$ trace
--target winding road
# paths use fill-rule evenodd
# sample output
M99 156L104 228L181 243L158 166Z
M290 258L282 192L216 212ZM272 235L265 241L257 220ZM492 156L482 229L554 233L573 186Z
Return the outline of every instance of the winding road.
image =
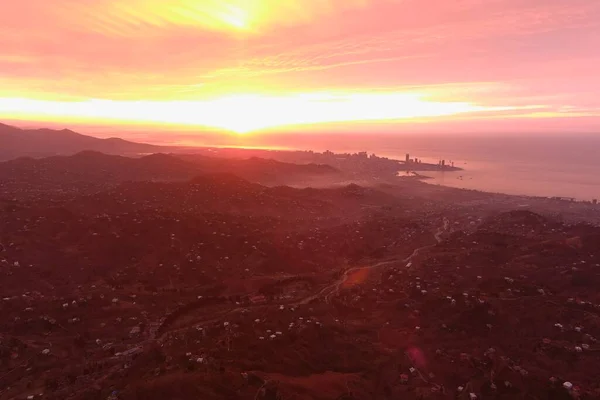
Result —
M399 262L399 260L388 260L367 266L353 267L345 271L341 278L332 284L324 288L316 294L308 297L295 304L306 304L320 297L324 296L327 302L329 302L330 297L340 292L340 289L348 280L351 274L360 270L370 270L382 267L391 264ZM433 247L442 241L441 235L448 230L449 222L447 218L444 218L442 226L438 228L434 236L436 243L416 248L409 256L402 260L402 262L407 263L411 262L418 254L425 250Z
M332 283L324 287L316 293L303 298L294 302L282 303L291 306L295 306L308 304L315 300L323 298L328 304L332 296L337 295L345 283L349 280L353 273L363 270L372 270L389 265L401 262L408 264L423 251L433 247L442 241L441 235L447 231L449 226L448 218L444 218L443 225L438 228L434 234L435 243L417 248L407 257L401 260L396 259L388 260L365 266L353 267L344 271L341 277ZM161 340L164 336L170 332L169 327L175 324L176 320L188 314L197 310L197 307L182 313L175 318L167 319L170 321L160 323L154 334L151 334L148 340ZM240 306L219 313L219 316L203 321L203 325L222 318L227 315L251 308L266 307L270 305L261 304Z
M342 287L350 278L353 272L366 269L371 270L399 262L409 263L424 250L435 246L442 241L441 235L448 230L449 222L445 217L442 226L438 228L434 234L435 243L417 248L407 257L401 260L396 259L383 261L367 266L357 267L353 267L346 270L339 279L323 288L315 294L306 297L298 301L291 303L283 303L291 306L307 304L319 298L324 298L327 303L332 296L339 293ZM167 322L163 319L154 323L149 335L143 340L120 354L107 357L99 361L116 360L123 356L131 356L143 352L146 345L153 342L162 342L174 330L168 330L180 318L202 307L197 307L184 312L174 318L167 318L170 322ZM225 316L252 308L269 307L273 304L255 304L257 305L239 306L228 310L224 310L217 315L203 321L200 325L208 325L222 320ZM95 385L99 385L113 373L119 370L121 363L113 366L102 376L94 381ZM175 331L182 331L189 328L188 326L175 329Z

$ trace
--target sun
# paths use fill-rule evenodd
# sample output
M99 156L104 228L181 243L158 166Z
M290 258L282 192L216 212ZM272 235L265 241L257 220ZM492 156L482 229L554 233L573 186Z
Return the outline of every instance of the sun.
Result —
M237 7L230 6L226 11L220 14L220 20L225 24L237 29L244 30L249 28L250 22L249 13L241 8Z
M223 129L225 129L237 135L243 136L262 127L261 124L258 124L247 121L224 121L220 124Z
M223 18L223 21L227 24L234 28L241 29L247 29L248 27L248 22L246 18L235 16L228 16Z

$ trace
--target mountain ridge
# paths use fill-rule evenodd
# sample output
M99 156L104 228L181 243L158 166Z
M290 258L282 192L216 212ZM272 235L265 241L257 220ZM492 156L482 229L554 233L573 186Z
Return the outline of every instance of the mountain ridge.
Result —
M127 181L148 182L187 182L200 175L213 174L230 174L247 181L267 185L299 184L308 180L335 180L340 178L341 172L329 166L300 165L276 162L276 167L262 159L232 160L199 156L195 158L182 159L175 154L156 153L138 157L129 157L117 154L107 154L92 150L86 150L72 155L62 155L40 158L23 156L0 163L0 199L5 192L17 193L26 197L36 196L40 193L58 192L62 193L95 192Z
M39 158L60 155L72 155L87 150L101 152L106 154L129 155L135 155L143 153L170 152L176 147L161 146L144 143L133 142L116 137L106 138L99 138L83 134L67 129L56 130L47 128L35 129L24 129L2 123L0 123L0 162L20 157L28 157Z

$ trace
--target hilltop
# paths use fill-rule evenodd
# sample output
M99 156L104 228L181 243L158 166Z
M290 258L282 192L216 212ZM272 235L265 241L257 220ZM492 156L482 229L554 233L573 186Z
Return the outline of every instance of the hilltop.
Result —
M0 195L10 193L21 198L41 196L47 197L51 193L55 195L70 195L78 193L93 193L124 182L132 181L143 182L184 182L203 174L228 173L250 181L268 185L287 184L298 184L315 181L333 181L341 179L340 171L326 165L308 165L292 164L256 158L241 160L227 160L214 157L196 156L184 156L158 153L136 158L105 154L93 151L85 151L69 156L56 156L39 159L29 158L20 158L0 163Z
M49 129L23 129L0 123L0 161L21 157L46 157L56 155L69 155L86 150L101 152L109 154L125 154L132 155L171 151L175 148L133 142L117 138L110 138L102 139L81 134L68 129L57 130Z

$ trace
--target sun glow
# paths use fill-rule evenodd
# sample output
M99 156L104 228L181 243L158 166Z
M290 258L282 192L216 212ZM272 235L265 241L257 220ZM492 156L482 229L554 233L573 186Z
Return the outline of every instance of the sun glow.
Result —
M111 36L133 37L147 34L155 28L164 28L176 26L192 28L199 28L217 31L242 31L250 33L258 28L280 21L280 16L290 16L292 1L288 0L263 0L259 1L237 0L174 0L166 2L162 0L129 0L125 2L118 0L103 0L101 6L97 6L97 12L93 12L89 4L80 2L70 4L70 12L79 16L78 20L72 20L68 23L83 26L93 31ZM63 18L60 14L56 18Z
M223 32L231 31L249 33L259 33L270 27L292 25L304 22L309 22L319 15L328 14L341 10L367 6L365 0L313 0L302 2L295 0L125 0L98 0L94 2L61 0L66 5L62 7L53 7L50 2L47 6L57 20L92 31L110 36L131 37L143 36L151 33L155 34L157 29L166 29L173 27L199 28ZM388 2L393 2L398 0L382 0Z
M573 2L495 0L492 8L480 1L405 0L37 0L0 2L0 120L114 126L167 127L197 131L205 127L241 133L270 130L292 131L333 129L369 131L373 120L378 128L393 130L395 122L403 122L403 129L433 124L452 131L459 123L477 130L486 121L497 120L518 131L522 121L541 127L546 119L573 121L579 129L597 131L600 108L597 97L599 56L594 46L598 28L598 0L577 0ZM564 37L578 46L567 46L569 54L557 53L554 45ZM512 58L505 56L505 46L516 43ZM530 52L541 45L549 47L549 51Z
M396 93L378 94L343 94L312 93L284 96L238 95L228 96L206 101L118 101L93 99L82 101L53 101L16 98L0 98L0 118L25 118L39 120L55 119L101 121L106 120L139 123L153 123L211 127L242 133L289 125L311 125L331 122L393 120L448 116L456 114L502 110L507 108L495 107L484 107L464 102L441 102L424 100L421 95Z
M230 25L235 28L244 29L249 27L249 16L248 12L247 12L242 9L238 7L231 7L228 11L220 15L220 19L225 23Z

